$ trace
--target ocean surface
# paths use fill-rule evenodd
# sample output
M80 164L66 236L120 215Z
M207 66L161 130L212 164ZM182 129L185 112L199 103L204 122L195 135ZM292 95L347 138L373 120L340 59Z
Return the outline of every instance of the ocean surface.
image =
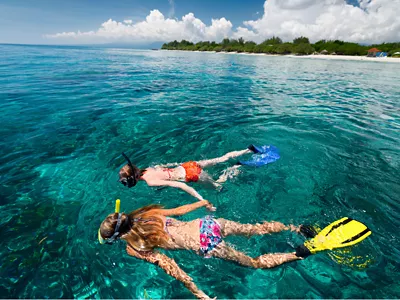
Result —
M222 54L71 47L0 45L0 298L193 298L184 286L157 267L127 256L124 241L108 247L97 243L97 230L102 220L113 211L115 199L120 198L122 211L130 211L147 204L160 203L170 208L193 202L194 198L173 188L158 190L141 183L129 190L118 183L118 170L125 162L120 152L125 151L140 168L158 164L218 157L230 151L244 149L250 144L271 144L280 148L281 160L260 168L245 167L238 176L228 181L221 192L198 183L191 185L218 208L215 216L242 222L258 222L272 220L295 224L313 224L323 227L344 216L355 218L369 226L373 233L368 239L350 249L320 254L270 270L256 270L218 259L206 259L189 252L168 252L199 287L212 297L225 298L400 298L400 278L400 65L387 63L319 60ZM230 245L253 256L274 252L290 252L305 239L291 232L266 236L226 238ZM217 178L224 169L233 164L233 160L209 169L210 176ZM187 221L208 214L203 208L180 218Z

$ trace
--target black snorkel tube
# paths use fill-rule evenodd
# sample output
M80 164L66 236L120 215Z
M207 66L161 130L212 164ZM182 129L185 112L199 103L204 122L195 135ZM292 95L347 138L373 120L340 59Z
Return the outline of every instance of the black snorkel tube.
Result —
M128 187L129 188L130 188L136 185L138 180L137 179L135 175L135 169L138 169L134 167L129 158L126 154L122 152L122 156L125 158L128 163L128 164L131 169L132 175L122 179L120 181L123 185Z

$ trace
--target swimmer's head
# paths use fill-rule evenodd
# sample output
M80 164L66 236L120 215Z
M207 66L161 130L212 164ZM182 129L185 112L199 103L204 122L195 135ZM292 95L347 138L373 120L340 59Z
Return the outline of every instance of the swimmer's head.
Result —
M143 172L140 169L133 165L126 164L120 169L119 174L119 180L123 185L128 187L129 188L134 187L137 183L142 175Z
M131 223L128 215L124 213L112 213L106 217L106 218L101 224L98 232L98 236L100 243L104 243L111 244L117 240L123 235L127 233L130 229L130 225Z
M121 154L124 156L128 163L121 168L119 172L119 180L123 185L128 187L129 188L134 187L137 183L144 172L144 170L142 170L133 165L128 157L123 153Z
M158 216L157 211L163 207L156 205L149 205L134 211L129 214L121 213L121 224L117 235L115 234L118 221L118 213L110 214L102 223L99 230L99 242L102 238L107 243L111 243L117 239L124 239L131 247L137 251L151 251L152 249L167 244L168 236L164 229L164 224L162 219ZM111 237L116 236L114 239Z

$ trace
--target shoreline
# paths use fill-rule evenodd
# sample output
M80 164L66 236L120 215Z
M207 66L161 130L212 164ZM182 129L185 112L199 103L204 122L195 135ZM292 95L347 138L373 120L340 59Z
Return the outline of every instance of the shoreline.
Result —
M321 59L326 60L338 60L355 61L359 61L378 62L385 62L400 63L400 58L398 57L392 58L394 57L374 57L360 56L338 55L323 55L320 54L316 55L308 55L304 56L288 55L286 56L297 58Z
M394 57L374 57L360 56L338 55L324 55L320 54L314 55L305 55L299 56L291 54L284 55L276 54L258 53L240 52L226 52L206 51L202 51L172 50L161 49L159 50L166 51L192 52L197 53L211 53L215 54L240 55L258 56L279 57L286 57L304 59L311 59L334 60L357 61L382 62L400 63L400 57L392 58Z

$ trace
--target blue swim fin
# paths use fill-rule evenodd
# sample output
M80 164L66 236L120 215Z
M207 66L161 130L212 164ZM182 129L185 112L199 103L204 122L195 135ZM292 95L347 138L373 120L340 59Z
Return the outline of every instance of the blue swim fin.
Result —
M252 159L248 161L239 161L239 164L244 165L253 166L257 167L261 166L274 162L280 158L279 151L276 147L271 145L259 146L252 145L248 148L257 154L252 154Z
M271 151L279 152L278 151L278 150L275 146L271 145L257 146L253 144L248 147L249 151L250 149L253 153L258 154L265 154Z

